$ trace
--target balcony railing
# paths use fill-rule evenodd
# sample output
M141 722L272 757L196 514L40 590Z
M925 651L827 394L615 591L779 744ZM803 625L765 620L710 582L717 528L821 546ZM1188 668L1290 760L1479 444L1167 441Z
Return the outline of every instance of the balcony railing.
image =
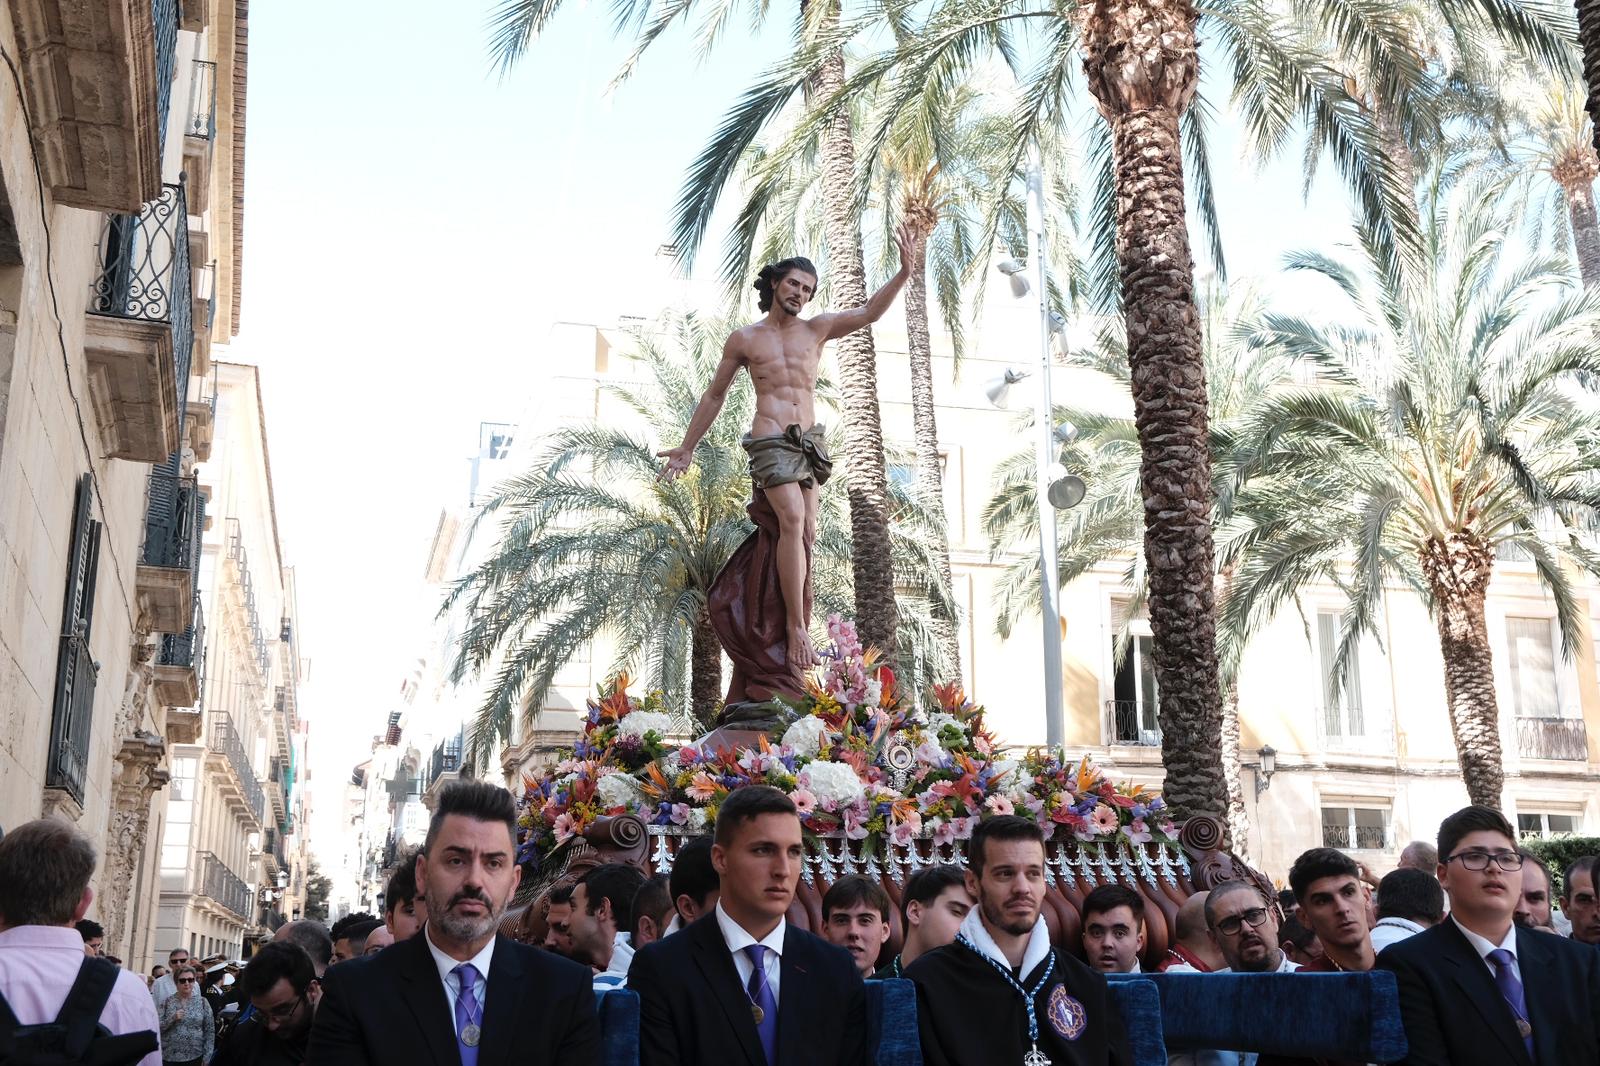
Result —
M184 634L165 634L161 640L157 664L187 668L197 674L202 673L205 635L203 609L198 594L194 602L193 622Z
M441 742L433 751L428 779L430 784L440 778L443 774L459 772L461 763L462 741L460 734Z
M179 477L165 469L149 475L149 503L146 520L146 534L142 561L147 565L194 570L198 567L202 529L204 523L203 496L194 477Z
M1518 750L1521 757L1556 760L1587 761L1588 753L1585 725L1583 718L1543 718L1517 717L1516 722Z
M185 135L209 140L214 138L216 125L216 64L208 61L195 60L190 95L188 124L185 130Z
M253 812L258 823L264 822L265 795L250 765L242 743L228 714L223 711L211 714L208 731L208 746L210 751L224 755L237 776L248 805Z
M1388 826L1370 826L1358 825L1353 828L1347 824L1323 823L1323 844L1327 847L1342 849L1385 850L1391 847L1390 832Z
M178 34L180 19L180 0L152 0L154 27L160 143L164 143L176 64Z
M249 913L251 892L247 884L235 874L212 852L199 852L201 883L201 894L205 895L242 920L247 918Z
M98 668L89 652L87 636L80 633L62 637L61 656L67 668L60 672L60 690L56 694L57 713L53 714L45 787L65 789L80 805L84 798L94 697Z
M264 634L260 626L252 577L248 561L247 551L243 543L241 526L237 518L228 518L227 523L227 557L235 563L238 571L240 588L249 624L251 646L263 680L270 675L268 654Z
M1162 743L1156 704L1151 701L1131 700L1109 700L1107 705L1112 725L1112 744L1159 747Z
M183 184L166 184L158 198L147 203L138 215L106 215L99 247L100 272L92 282L88 310L94 315L170 324L174 368L175 403L179 414L179 440L182 432L182 410L186 396L193 345L192 280L189 253L187 202Z

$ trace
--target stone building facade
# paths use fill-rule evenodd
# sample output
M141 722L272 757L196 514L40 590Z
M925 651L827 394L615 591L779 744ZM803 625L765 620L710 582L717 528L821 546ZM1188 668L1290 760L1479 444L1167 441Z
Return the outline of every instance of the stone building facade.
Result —
M247 4L240 0L4 0L0 10L0 379L0 824L11 825L44 814L74 820L102 854L91 914L106 927L106 951L142 968L166 947L157 943L158 866L174 747L199 735L199 542L208 512L194 469L210 455L213 432L211 348L235 334L238 320Z

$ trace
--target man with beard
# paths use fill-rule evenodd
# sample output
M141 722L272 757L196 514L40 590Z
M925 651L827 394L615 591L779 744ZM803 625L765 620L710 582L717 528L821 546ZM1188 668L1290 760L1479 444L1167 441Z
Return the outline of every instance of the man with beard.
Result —
M1133 1062L1121 1020L1110 997L1105 978L1072 957L1054 950L1041 911L1046 890L1043 833L1034 821L1015 816L999 816L981 822L969 841L966 885L978 902L963 922L954 943L929 952L905 968L904 976L916 984L923 1057L928 1066L1123 1066Z
M241 975L242 991L251 1006L251 1016L235 1026L221 1044L212 1066L296 1066L307 1061L307 1044L322 991L309 955L295 943L280 941L263 945L251 959Z
M1570 938L1591 946L1600 945L1600 885L1596 886L1595 871L1600 859L1594 856L1583 856L1571 863L1565 871L1561 910L1571 925Z
M582 967L496 933L521 877L516 861L516 807L509 791L486 782L468 780L449 785L440 793L416 867L416 880L428 913L422 932L392 948L327 969L307 1061L313 1066L507 1066L514 1061L594 1066L599 1060L599 1032L589 972Z
M1525 848L1518 848L1523 860L1521 892L1514 913L1514 921L1520 926L1554 932L1551 904L1552 896L1552 880L1549 868L1541 859Z

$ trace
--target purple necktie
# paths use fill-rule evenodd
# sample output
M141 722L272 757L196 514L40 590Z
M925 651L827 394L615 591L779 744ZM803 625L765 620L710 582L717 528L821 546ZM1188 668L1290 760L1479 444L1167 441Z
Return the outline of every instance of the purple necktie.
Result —
M1511 952L1504 949L1495 949L1489 953L1488 958L1495 968L1495 979L1498 990L1509 1006L1517 1022L1518 1029L1531 1059L1534 1057L1534 1044L1524 998L1524 988L1513 968L1515 957Z
M759 1010L761 1019L755 1024L768 1066L777 1066L777 1003L767 980L764 961L767 948L760 944L751 944L743 949L754 965L747 989L753 1008Z
M458 978L461 987L455 1003L455 1018L457 1037L462 1066L476 1066L480 1039L482 1019L475 987L479 975L472 963L465 963L454 968L453 972ZM478 1031L470 1044L462 1036L470 1025Z

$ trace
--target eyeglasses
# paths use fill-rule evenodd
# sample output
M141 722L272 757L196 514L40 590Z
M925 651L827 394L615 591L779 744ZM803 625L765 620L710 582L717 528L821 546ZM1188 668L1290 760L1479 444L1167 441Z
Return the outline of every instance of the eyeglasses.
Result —
M1269 914L1266 909L1258 907L1245 910L1240 914L1221 919L1217 924L1218 931L1229 936L1237 935L1246 922L1252 928L1263 926Z
M259 1012L268 1020L275 1023L285 1022L293 1016L305 1000L305 994L303 993L290 1003Z
M1519 853L1511 851L1497 851L1492 853L1478 850L1469 850L1449 856L1442 861L1446 864L1457 860L1466 871L1479 872L1485 871L1492 862L1505 872L1515 872L1523 867L1523 856Z
M195 983L196 979L192 977L183 977L175 979L177 983Z

